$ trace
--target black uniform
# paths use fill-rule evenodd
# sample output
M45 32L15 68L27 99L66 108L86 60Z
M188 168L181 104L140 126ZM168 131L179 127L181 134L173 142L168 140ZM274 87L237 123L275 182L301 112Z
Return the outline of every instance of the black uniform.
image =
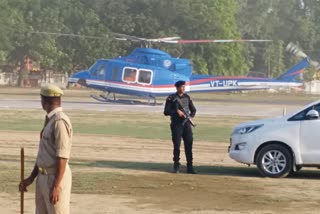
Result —
M174 147L173 155L173 159L174 163L179 164L180 156L180 150L181 138L183 138L185 149L185 153L187 161L187 166L192 168L192 162L193 158L192 151L193 137L192 128L190 122L187 122L183 125L184 118L180 117L177 112L179 106L175 100L176 98L180 98L182 104L185 110L189 113L191 117L194 117L196 113L196 109L191 99L187 94L183 94L181 97L176 93L169 96L166 101L164 112L165 116L171 116L171 124L170 124L172 136L172 140Z

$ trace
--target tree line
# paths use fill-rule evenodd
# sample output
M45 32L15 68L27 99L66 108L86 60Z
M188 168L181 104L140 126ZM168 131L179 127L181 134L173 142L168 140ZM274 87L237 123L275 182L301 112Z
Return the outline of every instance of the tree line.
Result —
M320 16L320 0L314 0L179 0L54 0L0 0L0 64L22 64L26 57L39 62L42 69L69 72L89 67L98 58L109 58L126 55L138 45L132 43L115 41L110 32L122 33L147 38L154 38L170 36L179 36L185 39L272 39L272 43L264 43L246 44L242 43L175 45L154 44L154 47L167 51L173 56L192 59L196 73L222 75L246 75L252 70L261 72L266 75L276 77L298 60L285 51L285 46L290 42L298 43L312 57L316 59L319 55L320 39L320 27L319 22ZM39 34L33 32L50 32L91 36L102 36L104 39L92 39L80 37L69 37Z

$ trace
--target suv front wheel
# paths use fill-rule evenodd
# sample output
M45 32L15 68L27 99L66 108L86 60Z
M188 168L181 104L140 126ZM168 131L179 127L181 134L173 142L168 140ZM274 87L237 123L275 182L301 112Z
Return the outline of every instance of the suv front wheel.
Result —
M256 163L259 171L263 176L275 178L285 177L289 174L292 169L292 163L293 165L292 156L289 150L285 147L281 145L273 144L264 147L258 152Z

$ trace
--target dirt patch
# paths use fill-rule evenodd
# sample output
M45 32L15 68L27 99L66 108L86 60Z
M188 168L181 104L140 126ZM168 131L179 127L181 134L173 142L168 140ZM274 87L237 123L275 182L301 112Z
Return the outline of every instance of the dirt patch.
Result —
M71 162L74 160L90 160L94 161L105 160L121 161L142 162L150 162L171 163L172 157L172 142L165 140L138 139L126 137L109 137L93 135L75 135L73 141ZM8 155L18 157L20 151L20 147L24 146L26 156L30 157L31 159L36 157L38 146L38 132L24 132L0 131L0 156L4 156ZM194 143L194 160L196 165L199 164L233 164L235 163L228 158L227 150L228 144L222 143L208 142L203 141ZM181 156L183 162L185 159L183 152Z
M77 135L74 140L71 164L74 180L73 184L72 209L73 213L90 213L94 214L107 213L198 213L222 213L229 214L242 213L257 214L276 213L316 213L320 204L320 189L318 182L320 175L318 171L303 171L294 177L285 179L271 179L261 178L255 168L248 168L229 159L227 153L227 144L216 142L195 142L194 152L198 175L178 174L171 174L172 147L171 142L160 140L154 140L86 135ZM37 132L0 132L0 164L1 168L0 179L1 183L0 204L0 213L18 213L19 205L18 206L19 196L16 192L16 188L19 178L19 151L21 146L25 146L26 160L26 175L30 171L37 152L38 145ZM30 193L26 195L26 213L34 213L34 194ZM184 165L181 171L185 171Z

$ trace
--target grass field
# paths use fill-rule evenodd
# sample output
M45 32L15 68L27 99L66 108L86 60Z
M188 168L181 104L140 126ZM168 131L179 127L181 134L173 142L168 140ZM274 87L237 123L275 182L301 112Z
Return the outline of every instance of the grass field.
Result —
M318 213L320 188L318 184L320 173L316 170L304 170L300 173L285 179L267 179L260 176L255 167L250 168L230 160L227 153L228 140L233 127L242 122L259 119L255 117L225 116L213 116L201 115L194 118L198 126L194 130L195 141L194 146L195 166L199 173L195 175L185 174L185 160L182 152L182 174L171 174L172 164L172 145L170 140L169 119L160 113L91 111L66 111L74 126L74 140L70 164L73 174L72 202L73 212L81 214L91 213L98 214L109 213L156 214L197 213L208 214L266 214L289 213L293 214L308 213L313 214ZM39 132L42 128L45 112L38 110L24 110L0 109L0 192L0 213L18 213L17 207L18 195L17 188L20 170L19 151L21 146L25 147L26 156L25 173L27 177L33 166L37 152ZM288 103L295 102L303 103L318 98L299 94L288 95L284 94L267 94L251 93L249 94L222 94L198 95L194 98L206 102L222 101L219 104L229 103L237 109L237 104L256 106L274 102ZM6 89L0 88L0 99L38 99L39 89ZM89 90L66 90L65 100L88 100ZM30 194L26 201L26 214L34 213L34 184L29 189ZM80 196L85 197L82 201Z
M255 169L239 167L207 166L197 167L201 171L201 175L182 175L178 176L170 173L153 174L139 173L125 173L100 170L90 162L81 161L76 164L71 164L73 171L73 187L72 192L75 194L86 194L111 195L114 197L131 197L136 200L128 206L134 206L148 204L148 208L159 209L164 213L177 210L181 213L193 211L196 213L199 211L215 211L211 213L226 213L230 212L241 213L315 213L303 211L310 210L319 203L318 197L309 197L306 191L315 196L320 189L313 184L319 177L318 173L314 171L308 171L301 174L294 179L283 179L279 180L259 178L259 175ZM17 185L19 178L18 160L11 160L6 164L0 164L0 192L12 194L17 191ZM163 172L167 170L170 164L146 164L142 167L139 163L120 166L115 163L110 163L110 165L105 165L106 169L111 166L120 168L135 169L151 171L158 170ZM32 165L28 161L26 170L30 170ZM34 192L34 185L29 188L29 192Z
M148 174L141 175L114 173L116 172L84 172L78 171L73 173L73 193L88 194L105 194L134 196L140 203L152 203L155 207L162 208L169 210L178 208L182 211L202 209L210 210L218 207L207 198L214 198L218 195L222 194L226 204L233 203L233 207L229 210L246 210L240 203L236 202L241 195L245 193L247 188L263 189L256 184L248 184L241 182L241 179L234 177L225 178L221 177L212 178L212 176L185 176L177 177L171 174L163 176ZM19 171L15 166L8 167L0 163L0 192L15 193L17 187ZM247 199L256 201L259 204L264 205L264 200L275 200L261 194L257 195L251 194L247 194ZM220 182L224 184L238 182L240 183L227 191L225 191L224 185L218 185ZM238 169L227 168L219 169L217 168L216 172L222 173L232 170L240 170ZM256 175L254 171L251 169L242 172L248 176ZM172 203L172 196L174 195L180 199ZM34 185L28 190L34 193ZM213 188L208 189L208 185L217 187ZM31 165L29 163L27 169L30 169ZM80 166L71 166L75 169ZM202 200L202 203L198 203L197 200ZM163 168L167 167L164 163Z
M95 134L109 136L123 136L136 138L153 139L163 139L167 140L171 138L169 124L171 119L159 113L150 113L116 112L97 112L73 111L71 112L66 112L69 116L73 124L75 134L79 133L84 134ZM194 129L194 135L197 140L221 142L228 142L232 129L236 124L255 119L254 117L226 117L200 116L195 118L198 126ZM0 130L33 131L37 131L41 130L43 123L44 112L30 110L26 111L12 110L4 110L0 112L1 123L0 121Z
M317 95L313 95L302 93L288 93L284 92L276 93L268 93L264 91L250 92L239 92L231 93L227 92L211 93L198 93L192 94L193 99L197 101L207 102L208 101L242 101L246 102L265 101L273 101L275 102L284 100L289 102L292 101L304 101L308 102L319 99ZM4 88L0 87L0 98L5 98L9 97L14 98L18 97L33 98L38 98L40 90L39 88ZM64 98L70 100L90 100L90 94L100 94L101 92L90 89L65 89L64 92L65 93ZM124 98L129 99L133 96L121 95L117 94L116 96L120 98ZM160 97L158 100L162 103L165 99L165 97ZM147 100L140 97L132 97L138 99Z

